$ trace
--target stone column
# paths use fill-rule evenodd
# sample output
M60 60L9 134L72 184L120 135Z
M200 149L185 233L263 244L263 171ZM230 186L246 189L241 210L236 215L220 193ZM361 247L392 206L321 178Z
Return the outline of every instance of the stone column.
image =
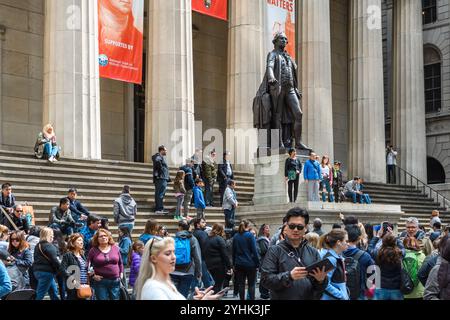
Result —
M2 66L3 60L2 56L3 50L3 43L5 36L6 31L6 27L2 25L0 25L0 147L2 147L3 141L3 122L2 97L2 81L3 83L2 76Z
M351 0L349 4L350 8L349 51L350 83L349 96L350 100L349 119L350 128L349 135L349 177L360 176L370 182L386 182L386 161L384 151L385 146L383 72L381 15L378 21L374 21L368 9L372 6L381 9L381 0Z
M191 0L151 0L149 4L148 14L149 18L149 37L147 58L146 105L145 156L145 161L150 163L152 154L158 153L158 145L165 145L168 150L168 162L172 165L184 163L185 159L194 153L195 132L193 70L192 23Z
M302 0L300 3L300 20L297 24L299 37L300 37L299 46L300 64L299 79L301 79L301 88L303 92L302 106L303 110L303 134L302 138L307 145L320 155L328 154L332 160L334 158L332 100L331 54L330 17L330 0Z
M98 60L98 33L97 2L88 0L45 0L44 74L44 103L43 122L53 124L55 129L58 144L62 147L62 155L69 157L88 159L101 159L101 149L100 108L99 92L100 90Z
M393 69L393 117L392 121L393 131L393 145L399 152L397 160L397 165L426 183L427 179L426 146L424 86L423 51L422 6L420 0L395 0L394 5Z
M235 161L235 167L244 170L252 170L253 166L243 164L254 158L249 156L256 151L258 145L250 143L246 145L245 139L241 139L246 135L250 137L257 130L253 130L253 115L252 106L253 100L265 74L265 65L266 55L264 43L264 11L265 1L255 0L230 0L230 16L228 36L228 73L227 118L227 129L234 129L234 137L227 137L227 148L230 148ZM257 138L255 134L252 139Z

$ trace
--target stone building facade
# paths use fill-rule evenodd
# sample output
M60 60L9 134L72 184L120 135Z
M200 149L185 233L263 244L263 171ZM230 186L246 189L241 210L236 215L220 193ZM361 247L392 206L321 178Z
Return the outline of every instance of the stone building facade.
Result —
M242 147L241 137L227 136L226 129L246 131L252 128L252 101L264 74L266 51L264 37L264 0L229 0L229 22L191 12L190 0L145 0L145 72L144 87L100 78L97 71L96 20L96 2L88 0L0 0L0 149L30 151L37 134L45 122L53 123L65 156L94 159L100 158L133 161L149 161L159 144L165 144L170 148L180 148L179 159L194 152L195 145L206 147L215 138L206 131L214 128L226 137L223 146L238 155ZM399 166L423 180L427 180L427 156L428 160L428 176L438 168L444 173L444 181L431 181L450 183L450 65L449 0L428 1L435 4L436 20L423 24L422 0L298 0L297 53L303 104L304 141L320 154L343 161L347 176L360 175L371 181L385 182L385 162L384 149L387 142L393 143L399 151ZM250 165L241 168L252 170Z

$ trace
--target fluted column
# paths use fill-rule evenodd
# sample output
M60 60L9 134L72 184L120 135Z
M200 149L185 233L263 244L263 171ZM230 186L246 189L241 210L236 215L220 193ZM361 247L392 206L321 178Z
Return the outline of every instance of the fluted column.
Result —
M425 118L424 87L423 49L422 6L420 0L395 0L394 5L393 71L393 119L392 123L393 129L393 144L399 152L397 160L397 164L402 168L423 181L427 182L426 145Z
M386 182L386 159L383 151L385 146L383 72L382 36L381 21L371 21L373 18L368 10L372 5L381 9L381 0L350 0L349 4L350 8L349 64L350 70L350 106L349 113L350 117L349 146L349 177L360 176L371 182Z
M306 144L320 155L328 154L332 160L334 154L333 135L332 94L331 59L330 13L330 0L304 0L300 2L300 23L297 23L298 31L301 36L299 47L301 66L300 70L301 86L303 93L302 105L303 109L303 139Z
M193 61L192 34L192 23L191 0L150 0L148 12L149 20L149 36L147 59L146 112L145 147L145 161L150 163L152 154L158 153L158 146L164 144L168 149L168 163L174 165L183 163L186 158L194 153L195 131L194 108Z
M62 147L62 155L70 157L89 159L101 159L100 105L99 94L100 89L98 59L98 29L97 2L88 0L45 0L44 72L44 103L43 122L53 124L56 134L58 144Z
M230 0L230 9L231 7L228 36L228 62L227 129L239 130L243 133L248 133L253 127L253 118L252 103L260 84L264 78L265 58L266 54L264 46L264 11L265 1L255 0ZM250 169L251 167L242 163L246 156L253 152L256 152L256 145L246 145L244 142L240 143L237 140L245 134L238 134L236 139L233 137L228 137L227 148L231 148L232 155L234 155L237 168L244 169ZM252 147L254 150L247 149Z

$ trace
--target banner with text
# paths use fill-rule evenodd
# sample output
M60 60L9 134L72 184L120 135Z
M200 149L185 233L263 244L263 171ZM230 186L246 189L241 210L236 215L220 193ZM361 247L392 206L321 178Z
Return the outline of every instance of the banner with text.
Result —
M228 6L227 4L228 0L192 0L192 10L206 15L212 16L219 19L226 20L228 19L227 10Z
M98 0L98 28L100 77L138 84L142 83L143 36L144 20L144 0Z
M286 50L294 60L296 57L296 27L295 0L264 0L267 2L266 29L267 38L266 42L267 46L267 51L273 50L273 45L272 41L276 32L285 32L289 42L286 48Z

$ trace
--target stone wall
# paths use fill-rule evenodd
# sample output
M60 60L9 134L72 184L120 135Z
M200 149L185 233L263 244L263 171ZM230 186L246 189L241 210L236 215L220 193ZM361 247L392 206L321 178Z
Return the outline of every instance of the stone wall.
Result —
M225 133L227 116L226 109L227 77L227 58L228 26L227 22L193 12L192 17L194 27L193 34L194 76L194 89L195 121L202 121L203 132L210 128L216 128ZM208 142L204 142L204 146L208 145Z
M340 160L343 164L343 171L346 175L349 162L348 153L349 155L348 143L349 135L348 130L349 126L348 119L348 5L347 0L332 0L330 9L331 15L331 25L332 81L333 116L334 138L334 155L335 159Z
M19 151L31 151L35 141L37 133L42 129L43 91L43 55L44 33L44 0L39 0L0 0L0 25L5 26L4 40L0 40L0 145L0 149Z
M131 130L134 128L127 128L125 111L126 97L125 91L127 84L123 82L107 79L100 79L100 84L101 92L100 96L101 114L102 156L103 159L121 160L126 160L126 150L125 141L126 137L125 130Z

